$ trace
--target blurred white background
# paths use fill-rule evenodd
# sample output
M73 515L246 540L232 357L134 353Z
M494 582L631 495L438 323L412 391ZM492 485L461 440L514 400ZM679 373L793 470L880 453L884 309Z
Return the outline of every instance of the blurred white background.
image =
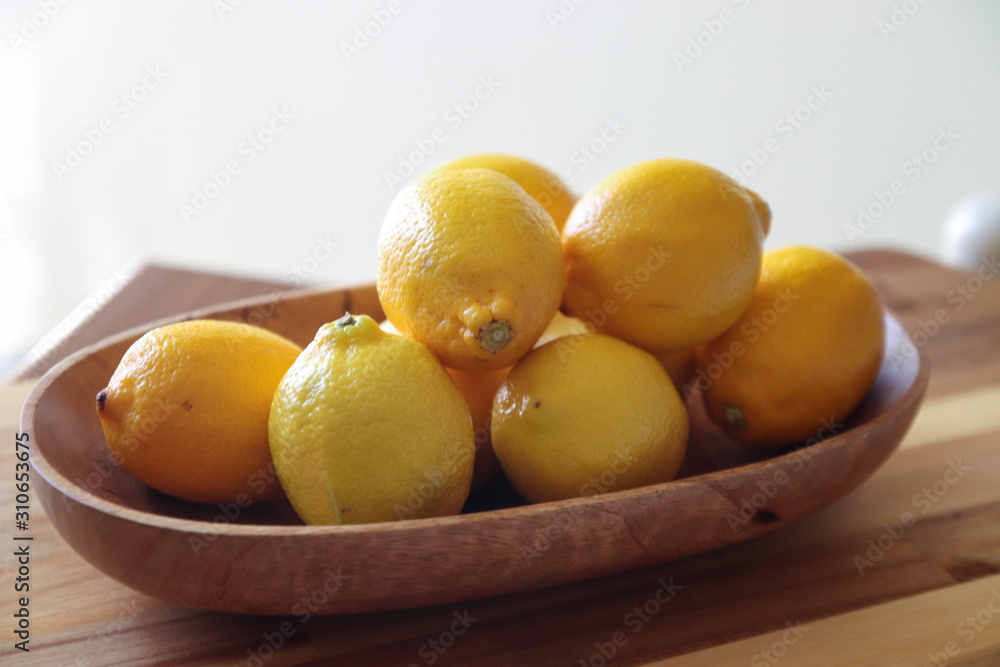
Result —
M121 281L119 269L137 258L289 282L344 284L374 281L377 232L399 179L462 154L491 151L524 155L563 175L577 194L627 163L665 155L699 160L738 176L770 202L774 216L769 248L800 242L841 250L888 246L940 258L942 224L955 200L975 192L1000 190L1000 4L992 0L854 0L809 4L787 0L716 0L708 3L597 0L274 2L259 0L190 0L158 4L115 1L6 0L0 11L0 283L2 287L0 350L10 358L24 352L90 294Z

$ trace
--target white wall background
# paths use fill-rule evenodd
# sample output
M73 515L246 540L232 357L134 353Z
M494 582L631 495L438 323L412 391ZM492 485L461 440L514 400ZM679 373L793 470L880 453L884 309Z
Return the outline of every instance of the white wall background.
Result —
M315 284L372 282L378 229L393 192L385 177L421 145L434 149L421 168L471 152L498 151L524 155L568 176L577 193L630 162L661 156L685 157L744 174L775 212L769 248L800 242L841 250L887 245L937 257L942 222L956 198L1000 187L1000 4L993 0L845 0L813 4L783 0L716 0L700 3L592 0L288 2L205 0L163 2L16 0L0 6L0 351L21 353L134 258L281 280L308 266ZM863 234L847 233L861 207L872 208L897 179L895 199ZM245 143L275 120L282 128L261 151ZM181 214L206 187L215 196L198 215ZM239 169L218 192L209 184L229 162ZM353 54L344 51L366 27L374 35ZM338 246L324 261L302 263L331 241ZM450 110L478 89L464 116ZM924 153L935 161L922 167L910 160Z

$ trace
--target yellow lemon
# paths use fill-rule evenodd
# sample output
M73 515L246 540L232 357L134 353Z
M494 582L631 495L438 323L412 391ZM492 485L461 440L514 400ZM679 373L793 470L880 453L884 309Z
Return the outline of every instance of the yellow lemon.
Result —
M378 297L387 317L403 335L425 344L446 366L463 370L496 370L510 366L534 345L559 307L564 279L562 255L558 231L547 212L510 178L488 168L432 172L399 193L389 209L379 237L377 281Z
M684 351L713 338L730 326L748 305L759 277L763 238L771 216L766 204L721 172L700 163L676 159L657 159L631 165L603 179L580 198L562 231L567 276L562 310L595 325L601 333L613 335L650 351Z
M557 175L540 165L521 157L503 154L474 154L455 159L437 167L434 171L476 168L488 168L508 176L519 185L549 213L557 227L561 230L577 199Z
M129 347L105 388L98 394L97 409L112 457L129 473L158 491L190 501L206 503L226 503L264 500L282 493L272 466L267 435L268 416L274 390L301 350L297 345L264 329L240 323L210 320L192 320L152 329Z
M816 438L843 420L858 404L876 378L882 360L885 335L882 304L872 284L856 266L836 254L811 247L793 246L765 253L761 278L749 307L731 328L698 350L698 377L692 389L702 393L709 416L735 439L758 446L786 446Z
M347 315L323 326L282 379L273 397L269 425L271 453L282 485L297 514L308 524L354 524L459 514L469 492L475 449L471 416L464 399L441 364L423 345L402 336L387 334L371 317Z
M637 487L667 481L675 477L685 454L689 420L683 404L663 367L649 354L616 338L591 333L561 337L537 348L516 364L498 391L493 406L492 435L494 449L507 476L519 493L530 502L541 502Z
M456 369L445 368L465 398L472 417L475 437L476 449L474 469L471 485L471 491L486 487L497 478L500 468L492 448L490 433L490 424L493 399L496 391L509 373L509 368L492 371L464 371ZM389 320L384 320L378 325L384 332L401 335Z
M677 352L652 352L653 356L660 362L679 391L692 375L696 365L694 348ZM536 348L558 338L574 334L593 333L595 328L592 324L578 318L565 315L559 311L553 318L548 327L536 344Z

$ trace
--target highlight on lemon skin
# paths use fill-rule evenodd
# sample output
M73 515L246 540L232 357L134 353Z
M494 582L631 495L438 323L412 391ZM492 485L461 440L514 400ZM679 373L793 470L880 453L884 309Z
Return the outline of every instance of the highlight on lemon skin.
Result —
M424 345L402 336L384 332L370 316L347 314L323 326L285 375L273 396L268 428L274 466L292 506L303 521L310 525L357 524L459 514L469 493L476 451L470 407L442 365Z
M447 367L470 371L490 371L510 367L534 345L559 307L564 283L564 267L559 233L550 215L513 180L489 168L433 171L401 191L393 201L380 232L376 288L385 315L402 334L427 346Z

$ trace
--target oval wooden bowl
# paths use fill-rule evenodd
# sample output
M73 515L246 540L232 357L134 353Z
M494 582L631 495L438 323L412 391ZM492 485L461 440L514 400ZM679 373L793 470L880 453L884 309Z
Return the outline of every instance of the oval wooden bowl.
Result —
M689 454L678 480L633 490L528 506L503 487L470 499L466 512L459 516L356 526L309 527L301 524L284 498L245 508L191 504L152 491L116 466L110 459L95 407L95 394L104 387L129 344L160 321L81 350L48 372L30 394L21 416L21 428L30 434L37 494L62 538L96 568L140 592L180 605L216 611L274 615L354 613L438 604L543 587L667 561L751 538L808 515L861 484L892 454L910 427L925 391L930 371L925 354L914 347L897 321L887 314L887 355L877 380L860 407L832 437L798 450L762 451L731 443L694 408ZM189 313L170 321L199 317L243 321L261 325L305 346L320 325L348 311L382 317L373 285L343 290L312 290Z

